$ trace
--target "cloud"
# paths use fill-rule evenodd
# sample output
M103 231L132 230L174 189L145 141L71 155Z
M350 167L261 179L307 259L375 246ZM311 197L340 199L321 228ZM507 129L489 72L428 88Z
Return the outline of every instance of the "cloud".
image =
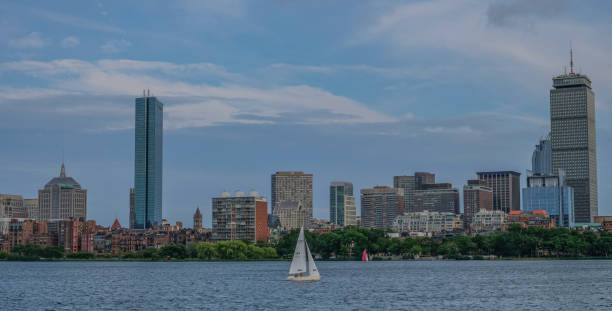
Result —
M114 33L125 33L122 29L103 23L97 22L91 19L87 18L82 18L73 16L40 9L30 9L31 13L37 16L52 22L66 25L74 27L76 29L86 29L105 32Z
M76 47L80 43L79 39L73 36L68 36L61 41L61 46L65 48L71 48Z
M125 50L132 46L131 42L124 39L119 39L121 40L110 40L105 43L101 46L100 47L103 52L108 53L117 53Z
M150 89L166 104L167 120L166 126L170 129L207 126L231 123L254 124L290 123L305 124L346 124L392 122L396 119L376 111L353 99L333 94L325 90L302 84L296 85L257 87L251 85L241 76L227 71L221 66L207 63L181 64L127 60L103 60L92 62L69 59L48 62L34 61L9 62L0 64L0 73L11 73L25 75L46 81L47 87L41 92L32 93L12 86L2 86L15 90L9 98L0 96L0 106L26 107L26 102L37 105L37 93L46 98L50 94L59 101L75 103L72 113L98 115L125 111L123 107L130 105L141 89ZM92 109L90 105L97 105L101 102L111 102L119 100L126 104L102 111L98 108ZM109 116L118 123L124 124L129 117L126 113L123 117L114 115ZM218 85L200 82L202 78L228 82ZM64 109L56 110L51 106L50 112L66 114L69 110ZM74 97L90 98L84 102ZM47 108L52 100L46 100L45 104ZM19 105L14 104L20 101L25 102Z
M41 48L47 45L47 41L42 37L41 33L37 32L32 32L27 35L21 38L13 40L9 42L11 46L18 48L24 49L29 48Z

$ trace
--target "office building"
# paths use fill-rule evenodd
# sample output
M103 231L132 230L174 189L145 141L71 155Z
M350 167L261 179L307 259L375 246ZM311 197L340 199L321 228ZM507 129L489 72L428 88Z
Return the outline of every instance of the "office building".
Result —
M552 145L552 170L555 175L560 168L565 171L565 180L568 186L574 188L574 217L576 222L591 222L594 216L598 216L597 175L595 113L594 94L591 87L591 81L586 75L573 73L573 58L570 65L572 69L569 74L564 74L553 78L553 87L550 92L551 141Z
M491 172L477 172L478 179L486 181L488 186L493 190L493 210L500 210L507 213L511 210L520 210L520 173L513 171L495 171Z
M414 191L413 204L413 209L409 212L421 212L425 211L436 212L442 212L460 214L460 198L459 191L449 183L437 183L435 184L425 184L421 185L421 190Z
M361 226L367 228L386 229L390 229L396 217L404 213L404 194L403 189L393 188L386 186L375 186L374 188L368 189L361 189Z
M236 191L233 197L227 192L222 193L221 197L212 199L212 242L221 241L241 240L245 239L254 242L268 240L268 225L267 200L254 191L250 191L246 197L242 191Z
M330 186L330 223L342 226L347 226L356 225L356 209L352 182L332 182Z
M8 218L6 219L15 218L26 218L27 215L23 197L20 195L0 194L0 218Z
M296 172L277 172L271 175L271 211L274 216L280 214L275 210L280 207L283 202L290 201L295 203L288 204L284 204L285 208L292 206L295 208L301 207L301 211L295 215L300 214L301 223L298 224L297 228L302 227L309 228L312 222L313 216L313 175L295 171ZM281 219L281 226L289 228L295 225L283 224Z
M26 218L35 220L39 220L40 219L40 215L39 210L40 212L39 205L37 197L36 199L24 199L24 206L26 213Z
M143 97L136 98L135 103L135 154L134 193L134 229L150 229L161 223L162 217L162 165L163 143L163 104L154 97L143 94Z
M523 196L523 210L527 212L532 212L538 210L544 210L550 217L554 218L556 225L570 228L574 226L574 190L566 184L564 170L559 170L559 175L554 175L546 174L544 175L527 172L527 188L522 188Z
M404 207L407 212L417 211L414 209L414 197L415 191L422 190L424 185L431 184L435 184L435 174L430 173L426 172L415 172L414 176L409 176L405 175L401 176L394 176L393 183L393 188L400 188L404 190Z
M464 220L467 225L471 223L474 214L481 210L493 210L493 190L487 186L487 182L483 180L468 180L468 184L464 186L463 190L464 202Z
M80 219L85 220L87 216L87 190L82 188L80 184L71 177L66 176L66 171L63 163L61 169L60 176L52 179L45 185L44 189L38 191L38 201L40 209L39 216L41 220L60 220L71 219L78 220Z
M550 136L550 132L548 135L541 137L539 143L535 147L532 157L532 172L535 174L553 174L552 165L552 145Z

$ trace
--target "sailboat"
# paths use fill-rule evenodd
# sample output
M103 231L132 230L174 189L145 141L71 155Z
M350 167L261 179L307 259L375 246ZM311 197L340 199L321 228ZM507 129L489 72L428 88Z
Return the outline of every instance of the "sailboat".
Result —
M366 249L364 249L362 255L362 261L366 262L369 261L368 256Z
M314 261L304 236L303 226L300 231L292 261L289 272L289 276L287 279L291 281L316 281L320 280L320 275Z

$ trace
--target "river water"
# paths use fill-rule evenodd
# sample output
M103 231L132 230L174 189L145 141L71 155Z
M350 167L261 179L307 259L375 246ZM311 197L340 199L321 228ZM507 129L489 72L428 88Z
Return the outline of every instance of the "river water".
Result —
M612 261L552 261L404 261L382 262L317 262L322 279L313 283L293 283L285 280L290 263L286 262L0 262L0 310L7 310L514 310L612 310Z

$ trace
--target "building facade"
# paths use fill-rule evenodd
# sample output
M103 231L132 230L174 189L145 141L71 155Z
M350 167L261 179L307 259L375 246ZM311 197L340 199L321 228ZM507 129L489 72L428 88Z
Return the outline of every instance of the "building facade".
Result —
M135 222L136 216L135 212L134 199L134 188L130 188L129 201L129 229L135 229Z
M393 182L394 188L400 188L404 190L404 207L407 212L417 211L414 208L414 196L415 192L419 190L423 190L424 185L431 184L435 184L435 174L426 172L415 172L414 176L403 175L401 176L394 176Z
M361 226L366 228L385 229L390 229L396 217L404 213L404 196L403 189L393 188L386 186L377 186L370 189L361 189Z
M0 194L0 218L26 218L27 214L26 209L24 206L24 198L20 195Z
M470 229L472 233L484 232L491 231L502 231L506 230L507 226L507 213L501 210L481 210L474 215L470 224Z
M464 202L464 221L466 224L466 228L470 224L474 215L481 210L493 210L493 190L487 186L487 182L482 180L468 180L468 184L464 186L463 190Z
M297 171L292 172L277 172L271 175L271 208L272 214L279 214L276 210L284 201L299 202L299 204L285 204L285 207L292 206L301 208L300 214L304 214L302 221L298 227L309 228L312 222L313 216L313 175ZM293 227L293 225L283 224L281 218L281 225L285 227Z
M392 227L394 231L406 233L419 232L430 234L446 232L452 232L461 231L463 228L463 221L460 215L455 213L422 211L424 212L410 212L396 217Z
M439 212L445 212L459 214L460 212L460 199L459 192L456 188L452 188L452 185L448 183L438 183L436 184L425 184L421 186L422 190L418 190L414 192L412 212L420 212L424 211Z
M594 94L591 87L591 81L586 75L576 74L572 71L568 74L561 75L553 78L553 87L550 92L551 141L552 145L552 168L555 175L559 169L565 170L566 184L574 189L574 217L576 222L591 222L594 216L598 216L597 174L595 115L595 107Z
M193 218L193 228L196 232L200 232L201 231L203 227L202 222L203 218L201 213L199 207L198 207L195 212Z
M330 186L330 223L342 226L347 226L356 225L356 209L353 188L353 184L349 182L332 182Z
M39 220L40 219L40 215L39 210L40 212L39 205L37 197L36 199L24 199L24 206L26 213L26 218L35 220Z
M520 210L520 173L513 171L496 171L492 172L477 172L478 179L486 181L488 186L493 190L493 210L500 210L507 213L511 210Z
M541 137L539 143L535 147L532 157L532 170L534 174L553 174L552 165L552 146L550 132L548 135Z
M553 218L557 226L574 228L574 192L572 188L566 185L563 170L559 170L559 174L555 175L545 174L546 175L527 173L527 188L522 188L523 196L523 210L527 212L532 212L538 210L544 210L549 216Z
M233 197L226 192L220 197L212 199L212 238L213 242L219 241L248 240L255 242L262 240L267 242L268 238L268 227L267 200L259 196L256 192L252 191L246 197L243 192L237 191Z
M162 219L162 167L163 145L163 104L155 98L143 94L143 97L135 98L135 162L134 185L134 229L148 229L160 224Z
M52 179L45 185L44 189L38 191L39 214L40 220L50 220L81 219L85 220L87 216L87 190L82 188L80 184L73 178L66 176L66 172L64 164L62 164L60 176Z

